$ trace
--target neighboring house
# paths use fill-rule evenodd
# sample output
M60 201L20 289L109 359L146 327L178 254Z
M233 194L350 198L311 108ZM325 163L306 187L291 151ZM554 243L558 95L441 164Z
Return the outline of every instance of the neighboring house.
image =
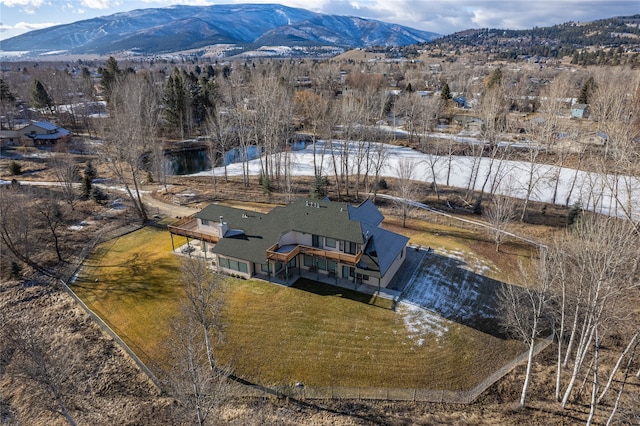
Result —
M470 108L464 95L460 95L462 96L455 97L453 98L453 102L455 103L457 107L466 109Z
M48 145L60 142L68 141L71 137L71 133L68 129L61 128L53 124L46 121L41 121L37 122L33 122L29 125L21 129L21 133L33 140L34 145Z
M477 131L482 129L483 122L480 118L472 116L466 115L455 115L453 118L453 123L462 127L467 130L472 130Z
M304 273L322 274L326 277L383 287L387 286L404 261L408 238L379 227L384 217L370 199L354 207L344 203L306 199L299 199L283 207L277 207L267 214L213 204L206 207L200 212L169 227L173 242L173 235L181 235L201 241L205 256L211 256L212 263L218 271L248 278L258 275L270 280L274 275L288 283Z
M20 132L15 130L6 130L2 129L4 130L0 130L0 147L4 147L15 146L19 144L20 140Z
M572 105L571 109L571 113L572 117L577 118L588 118L589 114L589 108L587 104L579 104L577 103Z

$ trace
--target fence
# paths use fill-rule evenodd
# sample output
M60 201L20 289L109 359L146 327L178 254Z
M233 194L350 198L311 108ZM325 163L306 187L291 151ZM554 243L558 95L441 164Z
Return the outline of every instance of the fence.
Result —
M310 399L322 400L333 399L364 400L409 401L422 402L470 404L487 389L496 382L510 372L517 366L527 360L528 354L527 350L495 372L473 388L465 391L441 390L401 388L344 387L333 386L325 387L312 387L301 384L289 386L283 386L270 388L255 384L248 384L243 380L236 383L232 388L232 393L237 396L250 397L262 397L269 396L288 397L301 400ZM553 334L537 343L534 350L535 356L553 342Z
M473 388L465 391L400 388L346 387L333 386L325 387L313 387L302 384L297 385L269 387L257 384L250 383L241 378L235 377L231 389L231 394L240 397L263 397L267 396L286 397L303 400L307 399L316 400L337 399L366 400L407 401L443 403L454 403L467 404L472 402L488 388L511 371L518 365L526 361L528 354L527 350L495 372ZM79 305L128 355L149 378L161 392L163 386L150 369L145 365L131 348L96 314L79 298L67 284L74 280L81 265L98 243L122 236L139 229L141 226L128 226L100 234L83 249L77 263L61 282L63 288ZM441 220L452 221L456 220L459 226L461 222L470 227L487 227L483 224L458 218L440 212L428 210L421 210L425 214L432 214ZM534 356L545 349L553 340L553 334L535 345Z
M142 227L138 225L134 226L131 225L111 230L107 232L101 232L90 242L85 246L78 257L77 261L70 267L60 280L62 287L91 318L98 326L114 340L150 379L160 392L162 389L161 383L146 365L140 359L136 354L119 336L119 335L85 304L67 284L74 281L81 266L98 243L122 236L135 231Z

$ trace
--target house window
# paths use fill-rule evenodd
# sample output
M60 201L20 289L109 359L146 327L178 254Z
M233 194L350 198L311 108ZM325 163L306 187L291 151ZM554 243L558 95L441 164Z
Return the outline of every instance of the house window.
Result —
M209 220L205 219L201 219L201 221L202 225L207 226L209 225Z
M313 265L313 257L305 254L303 262L304 262L304 266L308 267L312 267Z
M358 249L358 244L354 242L345 242L345 245L344 252L348 254L356 254Z
M321 248L321 237L319 236L314 234L313 236L312 234L312 246L317 248Z
M333 272L335 273L337 270L337 263L334 261L330 260L329 259L327 263L328 265L328 271Z
M336 246L336 239L331 238L327 237L325 237L325 246L333 248L337 247Z
M261 264L261 271L267 273L271 272L271 264L269 263L265 263L267 264Z
M327 264L326 259L322 258L317 258L317 268L320 270L326 270L327 268Z
M354 277L355 273L355 268L346 266L343 266L342 269L342 277L345 278L350 277Z
M220 266L224 268L246 273L248 272L248 267L246 263L244 262L240 262L236 260L224 258L225 257L221 257L220 260Z
M339 243L339 249L340 251L344 251L344 241L340 240Z

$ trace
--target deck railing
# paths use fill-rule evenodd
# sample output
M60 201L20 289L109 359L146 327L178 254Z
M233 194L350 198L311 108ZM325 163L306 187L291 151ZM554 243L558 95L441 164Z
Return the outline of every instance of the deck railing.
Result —
M338 251L326 250L319 248L298 244L293 250L281 253L277 251L279 247L279 244L275 244L267 249L267 259L276 261L287 262L289 261L299 254L305 254L328 259L343 263L356 265L360 260L363 252L359 252L356 254L349 254Z
M170 233L174 235L182 236L207 242L216 243L219 241L219 236L217 232L204 232L198 228L197 219L192 217L186 217L168 226Z

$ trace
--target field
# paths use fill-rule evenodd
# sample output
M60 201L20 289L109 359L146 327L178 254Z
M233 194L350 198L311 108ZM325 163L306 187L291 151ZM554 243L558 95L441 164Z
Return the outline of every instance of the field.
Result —
M290 288L255 280L229 279L224 307L225 341L216 350L220 360L232 365L237 375L264 385L289 385L299 382L312 386L392 387L460 390L471 388L524 349L516 342L502 339L472 326L450 321L416 306L400 304L394 312L386 301L372 300L359 293L302 280ZM178 303L182 296L179 284L179 257L171 253L171 241L167 231L156 228L145 228L99 246L87 263L74 287L78 295L113 327L144 361L153 365L164 361L164 346L172 318L177 314Z

